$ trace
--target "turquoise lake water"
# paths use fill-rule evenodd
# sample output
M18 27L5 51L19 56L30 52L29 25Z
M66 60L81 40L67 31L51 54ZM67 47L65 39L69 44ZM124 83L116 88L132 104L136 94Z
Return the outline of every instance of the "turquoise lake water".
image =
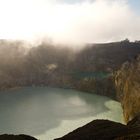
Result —
M95 119L107 119L112 120L118 122L123 122L122 117L122 111L120 103L117 102L105 97L87 93L81 92L75 90L44 87L29 87L8 91L0 91L0 134L8 133L11 134L26 134L31 135L42 140L51 140L58 137L62 136L75 129L86 124L87 123Z

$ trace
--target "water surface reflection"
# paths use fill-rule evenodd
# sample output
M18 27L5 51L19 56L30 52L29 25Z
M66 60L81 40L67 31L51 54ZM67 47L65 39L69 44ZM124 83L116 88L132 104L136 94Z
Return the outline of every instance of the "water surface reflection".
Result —
M28 134L34 136L38 136L57 128L62 124L62 122L66 120L70 122L75 120L79 120L83 118L87 118L92 116L96 116L100 118L102 113L109 112L111 109L105 104L111 100L107 98L95 95L76 91L77 90L66 89L62 89L43 87L39 87L37 88L24 88L11 91L0 92L0 132L1 134L6 133L11 133L18 134L23 133ZM119 121L120 117L119 115L116 119L116 121ZM115 114L113 115L117 115L119 114Z

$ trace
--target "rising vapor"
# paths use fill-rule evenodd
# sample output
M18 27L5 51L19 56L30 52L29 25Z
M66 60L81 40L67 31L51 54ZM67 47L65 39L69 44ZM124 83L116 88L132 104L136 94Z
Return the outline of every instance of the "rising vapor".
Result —
M63 0L23 0L25 1L17 0L12 1L8 0L0 0L0 13L1 21L0 32L1 30L0 38L13 39L23 39L31 41L36 40L43 38L51 38L54 42L63 43L82 43L101 42L105 42L121 40L127 38L131 40L135 40L140 38L140 26L139 28L140 21L140 17L134 13L134 12L130 7L127 1L125 0L82 0L78 2L74 3L69 3Z

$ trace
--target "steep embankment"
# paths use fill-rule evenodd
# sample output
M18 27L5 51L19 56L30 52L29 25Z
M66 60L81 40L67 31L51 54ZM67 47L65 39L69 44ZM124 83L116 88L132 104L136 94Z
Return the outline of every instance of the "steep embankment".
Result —
M136 57L136 58L129 62L124 63L120 70L115 74L115 83L117 91L117 96L120 101L122 105L125 121L126 123L135 117L140 111L140 56Z

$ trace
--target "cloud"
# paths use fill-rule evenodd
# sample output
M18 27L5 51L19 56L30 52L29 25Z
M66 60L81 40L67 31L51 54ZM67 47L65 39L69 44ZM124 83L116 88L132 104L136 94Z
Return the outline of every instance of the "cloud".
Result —
M44 37L48 37L52 39L52 40L56 42L67 43L82 43L101 42L105 42L121 40L127 38L131 40L136 40L140 39L140 17L131 9L127 0L83 0L79 0L74 3L69 3L69 1L59 0L23 0L25 1L17 0L12 0L14 1L6 0L4 1L0 0L0 11L1 23L0 30L1 32L0 37L3 38L32 39L36 39Z

